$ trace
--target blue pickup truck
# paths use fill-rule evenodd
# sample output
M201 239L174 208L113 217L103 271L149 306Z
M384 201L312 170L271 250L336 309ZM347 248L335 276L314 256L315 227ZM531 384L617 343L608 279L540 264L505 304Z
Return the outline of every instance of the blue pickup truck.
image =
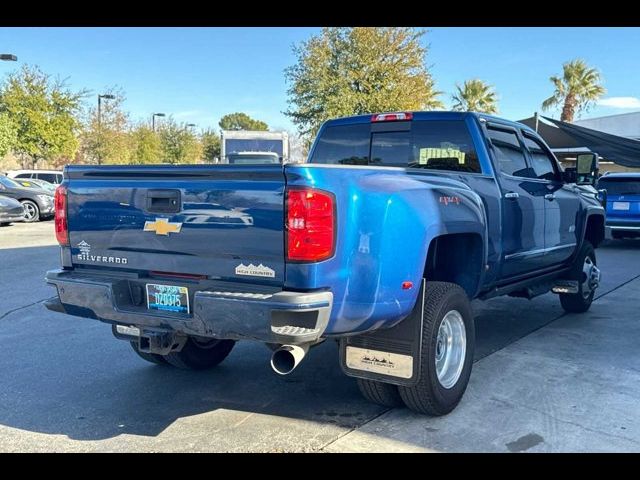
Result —
M320 129L306 164L270 165L107 166L68 166L56 195L56 234L61 247L61 268L47 273L46 279L58 292L46 305L51 310L110 323L115 337L130 342L135 352L147 361L200 370L220 364L240 339L265 343L273 350L271 366L281 376L292 372L311 347L329 338L338 341L342 371L356 378L361 391L368 400L389 406L404 404L417 412L440 416L453 410L464 394L473 364L475 330L470 301L504 295L531 298L553 290L567 312L584 312L589 308L600 278L594 250L604 239L604 211L591 185L595 169L563 171L540 136L524 125L481 114L445 112L405 112L355 116L328 121Z

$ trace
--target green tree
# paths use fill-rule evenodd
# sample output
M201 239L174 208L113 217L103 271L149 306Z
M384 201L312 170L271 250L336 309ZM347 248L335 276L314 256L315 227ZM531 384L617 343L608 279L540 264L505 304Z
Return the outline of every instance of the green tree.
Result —
M452 95L453 104L452 109L456 111L472 111L493 114L498 112L497 105L497 97L493 87L478 79L465 80L462 87L456 83L456 93Z
M184 163L194 163L201 158L201 146L197 138L189 129L185 124L177 124L171 117L163 123L159 133L161 143L162 155L163 161L173 164Z
M4 156L14 149L17 141L17 129L6 113L0 113L0 158Z
M131 163L136 164L151 164L161 162L162 154L162 146L159 134L153 131L149 125L144 124L140 124L133 128L130 133L131 151Z
M588 66L585 61L578 59L563 64L563 76L553 76L549 78L555 88L554 94L541 104L544 111L558 106L562 106L561 121L569 122L573 122L575 114L588 109L591 104L599 99L606 91L602 84L600 73L594 68Z
M251 118L251 117L244 113L238 112L224 115L219 122L219 125L222 130L250 130L267 131L269 126L265 122Z
M131 138L128 131L129 120L127 114L122 108L125 97L121 90L112 87L102 90L105 94L113 95L115 99L103 100L101 106L100 118L98 118L98 109L94 106L90 107L87 112L84 129L81 135L82 150L86 161L90 163L103 164L121 164L130 162L132 153L131 148Z
M285 77L290 86L288 90L290 108L285 112L297 126L300 133L306 136L314 135L323 121L333 117L378 112L405 110L427 110L444 107L437 97L440 93L434 90L434 83L425 62L427 49L421 42L425 34L424 30L400 27L376 27L336 28L323 28L321 33L294 47L297 63L285 69Z
M221 149L221 139L219 135L214 131L209 129L203 132L201 136L201 140L203 159L207 162L214 162L216 158L220 159Z
M14 150L18 155L31 161L34 168L40 160L54 161L60 157L73 158L79 146L77 135L80 125L77 116L81 106L81 100L86 95L85 91L71 91L63 80L53 79L38 68L25 65L18 72L10 73L0 89L0 111L6 113L17 130L17 140Z

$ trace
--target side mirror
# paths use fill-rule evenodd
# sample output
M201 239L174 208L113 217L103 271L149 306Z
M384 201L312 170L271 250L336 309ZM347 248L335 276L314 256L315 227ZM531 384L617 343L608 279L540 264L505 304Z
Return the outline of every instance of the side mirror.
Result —
M581 185L595 185L598 174L599 167L598 160L598 155L595 153L586 153L577 155L576 164L576 176L577 174L576 184Z

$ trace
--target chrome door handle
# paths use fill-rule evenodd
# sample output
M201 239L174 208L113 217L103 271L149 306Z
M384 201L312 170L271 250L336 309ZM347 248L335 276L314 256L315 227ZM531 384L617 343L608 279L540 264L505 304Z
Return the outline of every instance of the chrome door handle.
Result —
M509 192L504 194L504 198L509 199L515 199L519 198L519 194L516 192Z
M544 197L547 200L551 201L555 199L556 198L554 194L552 193L551 193L544 195Z

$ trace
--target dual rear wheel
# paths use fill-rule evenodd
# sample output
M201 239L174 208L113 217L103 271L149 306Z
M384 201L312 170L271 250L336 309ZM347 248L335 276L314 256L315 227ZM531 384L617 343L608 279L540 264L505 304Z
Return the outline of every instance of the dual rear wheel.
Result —
M363 396L370 401L387 407L406 406L417 412L435 416L443 415L452 411L460 401L466 389L471 372L474 354L475 334L474 321L468 297L462 288L455 284L443 282L427 282L423 315L423 324L420 377L415 385L411 387L401 386L364 379L357 379L358 386ZM560 294L560 301L564 310L570 313L584 313L591 307L600 278L594 247L590 242L585 241L580 250L569 273L569 279L578 281L578 292L570 294Z
M468 297L462 288L455 284L444 282L430 282L426 284L423 317L423 330L420 362L421 366L420 376L414 387L400 386L364 379L357 379L358 386L363 396L372 402L388 407L405 405L415 412L436 416L447 414L453 410L460 401L466 389L472 369L475 339L474 321Z

